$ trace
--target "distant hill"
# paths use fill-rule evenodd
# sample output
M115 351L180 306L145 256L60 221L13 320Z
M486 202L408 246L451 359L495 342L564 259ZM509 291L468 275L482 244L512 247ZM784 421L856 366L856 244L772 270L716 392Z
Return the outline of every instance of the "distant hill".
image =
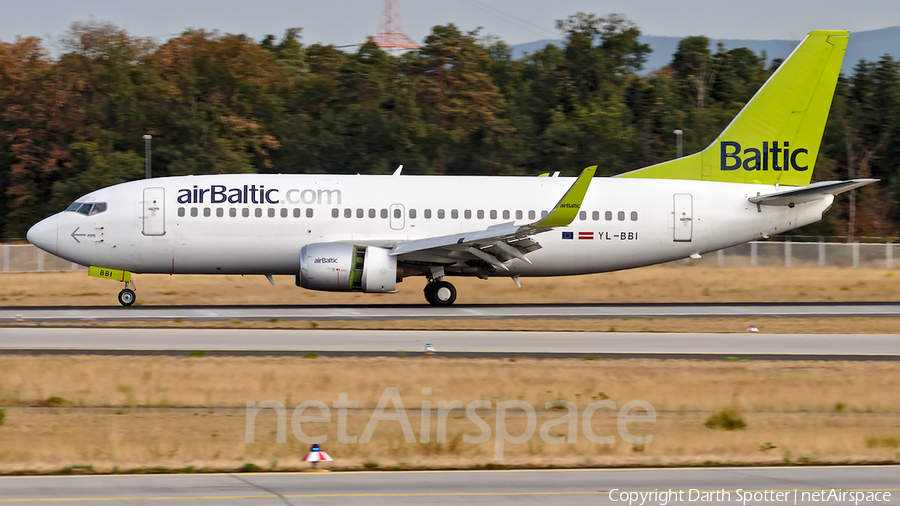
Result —
M851 33L850 39L842 68L844 74L849 75L853 73L853 67L862 59L877 61L885 54L891 54L895 59L900 59L900 26L896 26L877 30L856 32ZM758 54L764 51L769 62L775 58L786 58L800 41L774 40L711 39L710 49L714 51L721 40L727 50L745 46ZM652 52L644 66L645 73L660 69L670 62L682 37L651 36L647 35L641 37L641 42L650 45ZM563 40L545 39L511 46L512 56L517 59L522 57L525 53L534 53L550 43L561 47L565 44Z

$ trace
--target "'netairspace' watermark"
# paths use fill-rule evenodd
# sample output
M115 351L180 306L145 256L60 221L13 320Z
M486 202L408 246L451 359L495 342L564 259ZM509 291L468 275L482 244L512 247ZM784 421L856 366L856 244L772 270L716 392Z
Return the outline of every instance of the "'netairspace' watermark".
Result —
M543 409L557 409L566 411L561 416L545 421L537 430L537 413L533 405L521 400L500 401L493 405L491 401L475 400L463 406L462 401L437 401L437 443L447 443L447 417L454 410L465 410L466 416L481 433L476 435L463 434L463 442L473 444L485 443L494 435L494 461L502 461L505 443L522 444L530 440L538 430L541 440L548 444L573 443L577 441L579 415L577 405L571 401L559 400L547 402ZM310 444L322 444L327 442L328 435L311 435L304 432L303 424L332 422L331 408L337 409L337 440L343 444L368 443L380 422L398 422L407 443L429 443L431 439L432 402L428 400L422 402L420 414L421 424L419 436L417 441L397 387L386 387L362 434L358 436L347 434L347 409L358 409L358 401L348 400L348 393L341 393L330 408L323 401L311 400L301 402L293 410L290 423L293 434L300 441ZM617 432L624 441L636 445L649 444L653 439L653 435L635 436L628 431L628 423L656 423L656 411L649 402L637 400L623 404L617 414ZM271 400L258 403L247 401L245 443L255 443L256 414L265 409L273 409L277 415L277 443L286 443L287 410L283 403ZM597 435L592 428L592 418L598 410L616 410L616 403L611 400L599 400L587 405L581 415L581 428L585 438L596 444L613 444L615 435ZM526 428L522 434L512 435L506 429L507 414L512 410L521 410L526 416ZM479 415L479 410L495 409L494 429ZM567 425L566 436L551 436L550 430L561 425ZM318 410L318 415L303 414L308 409ZM421 389L423 395L431 395L431 387ZM389 405L394 409L386 412ZM632 413L633 409L644 412Z
M838 489L823 490L747 490L739 489L732 491L721 490L705 491L695 489L640 492L612 489L609 493L609 501L636 506L652 505L665 506L670 503L685 502L703 503L712 502L719 504L728 503L750 504L773 503L798 504L819 503L832 503L849 504L890 502L892 493L888 491L858 491Z

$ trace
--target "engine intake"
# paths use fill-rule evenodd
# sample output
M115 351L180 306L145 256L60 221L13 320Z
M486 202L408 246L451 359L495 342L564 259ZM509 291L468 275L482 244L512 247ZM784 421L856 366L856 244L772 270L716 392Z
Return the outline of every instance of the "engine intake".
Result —
M326 291L360 291L368 293L395 292L398 277L397 258L390 255L388 249L371 246L356 246L351 244L333 243L316 243L303 246L300 253L300 271L296 281L297 285L308 289Z

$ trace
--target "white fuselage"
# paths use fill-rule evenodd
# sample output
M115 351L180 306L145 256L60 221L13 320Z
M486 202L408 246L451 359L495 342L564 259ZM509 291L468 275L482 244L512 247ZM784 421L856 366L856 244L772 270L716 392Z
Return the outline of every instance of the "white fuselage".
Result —
M61 257L77 263L145 273L224 274L298 274L300 249L310 243L334 242L388 247L406 240L482 230L500 223L531 224L556 205L575 178L531 177L315 175L214 175L175 177L136 181L105 188L86 195L79 202L105 202L107 211L92 215L65 211L45 220L44 230L56 223L56 248L41 246ZM527 254L530 263L515 259L508 262L509 272L502 275L549 276L604 272L664 262L713 251L818 221L831 204L833 197L795 206L756 206L747 197L777 191L774 186L676 180L600 178L594 178L581 207L581 215L569 226L533 236L542 248ZM428 262L427 254L418 259L415 254L401 260ZM462 268L447 274L473 274Z

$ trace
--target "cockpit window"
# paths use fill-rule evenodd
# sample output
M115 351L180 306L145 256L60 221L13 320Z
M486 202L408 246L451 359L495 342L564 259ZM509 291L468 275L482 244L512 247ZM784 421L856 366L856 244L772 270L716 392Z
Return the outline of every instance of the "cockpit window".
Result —
M107 209L107 203L104 202L90 203L75 202L66 209L67 212L76 212L88 216L99 214L105 212Z

